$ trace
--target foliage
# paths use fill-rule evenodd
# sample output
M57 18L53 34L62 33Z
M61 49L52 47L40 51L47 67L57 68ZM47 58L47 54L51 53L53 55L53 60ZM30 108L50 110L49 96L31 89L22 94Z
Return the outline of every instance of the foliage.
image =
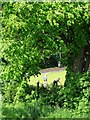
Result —
M19 118L20 119L24 118L27 119L25 118L29 119L33 119L31 120L36 119L39 117L40 117L44 116L42 117L49 115L49 113L53 111L53 109L49 106L43 106L41 102L42 101L38 101L34 100L30 103L24 102L19 102L16 104L4 104L2 111L3 115L3 118L11 119L15 118L13 119Z
M43 58L46 58L50 56L55 53L60 53L62 50L62 54L63 54L67 51L72 52L72 54L75 50L74 56L78 53L78 49L76 49L83 46L88 42L86 42L88 35L87 31L84 30L85 26L89 19L87 9L88 11L88 4L84 3L65 3L67 4L61 3L27 3L23 2L19 3L15 2L17 3L3 3L3 9L2 30L2 42L1 40L2 46L2 55L9 63L9 65L4 68L2 68L4 76L3 76L6 80L11 78L16 79L21 79L19 78L25 76L26 71L27 72L31 75L38 72L39 68L38 68ZM70 45L66 47L65 44L70 44ZM75 33L71 33L72 30ZM78 32L79 30L79 34L78 36Z
M72 118L72 111L68 109L65 109L57 107L56 108L52 113L51 112L49 116L46 117L49 118L53 118L51 119L56 118L56 119L59 118L69 118L67 119Z
M77 74L76 76L76 74L72 74L72 76L68 78L68 84L65 88L65 92L64 90L66 97L65 101L64 106L69 108L71 109L75 109L75 113L73 114L76 115L74 114L78 115L78 117L81 117L85 115L89 117L88 115L90 111L90 107L89 109L90 103L90 93L89 95L90 89L90 70L88 70L88 72L84 74L83 73L83 77L81 74Z
M39 3L35 2L31 3L23 2L12 2L10 3L6 2L3 3L2 26L2 40L0 41L2 45L1 49L0 57L2 62L0 66L2 70L0 74L0 82L2 79L3 87L2 91L5 104L3 114L7 116L12 118L13 116L17 118L22 118L29 117L33 118L47 115L50 111L46 105L50 106L57 106L72 109L76 109L76 113L78 114L83 113L87 114L90 110L89 110L88 106L90 99L90 94L89 96L90 88L90 71L86 75L76 74L72 73L72 66L75 58L78 54L79 50L89 43L89 22L88 3L80 2L82 3L76 2L77 3L70 2L72 3L66 2L67 3L51 2ZM63 59L67 68L67 72L66 81L67 83L64 88L53 86L55 87L49 87L48 89L40 88L40 98L38 98L37 89L35 89L28 91L30 89L27 83L28 77L34 74L38 74L41 66L44 60L51 57L51 55L57 55L60 53L64 55ZM42 103L44 105L42 108ZM28 73L28 76L25 74ZM30 104L27 102L31 102ZM43 112L45 109L45 113ZM7 111L9 112L7 115ZM11 106L7 105L10 104Z
M31 102L33 103L26 103L28 102L24 103L20 102L16 104L8 104L10 105L6 104L6 106L4 103L4 106L2 110L3 116L2 118L13 119L13 118L16 119L23 119L21 118L25 119L23 118L27 119L25 118L29 119L33 119L48 118L46 119L51 118L55 119L60 118L89 118L90 116L89 116L90 114L89 113L85 113L81 112L78 110L73 110L65 108L61 108L57 106L54 108L53 108L50 106L43 104L42 104L41 100L35 101L35 100Z
M28 94L30 94L31 90L30 92L30 86L28 85L26 81L22 81L21 85L17 88L16 97L15 95L14 101L22 102L21 101L23 100L24 103L25 96Z
M75 110L67 109L56 107L56 109L52 112L51 112L49 116L45 117L48 119L49 118L55 119L60 118L65 118L69 119L73 118L78 119L80 118L85 119L87 118L88 120L90 118L90 114L89 113L85 113L78 111L80 110Z
M16 98L13 103L8 104L8 102L4 102L3 105L2 114L3 112L3 117L7 117L7 118L11 116L11 118L15 117L16 118L32 118L32 119L41 117L50 118L71 118L89 118L90 108L90 93L89 95L90 89L90 69L87 73L83 74L83 76L79 74L72 74L71 78L68 79L70 80L68 86L64 87L60 86L48 86L48 88L44 88L43 86L39 88L39 98L37 88L32 86L27 90L27 86L26 81L23 81L15 97ZM71 80L73 81L71 84ZM76 85L75 83L76 81ZM29 94L28 92L29 90ZM21 91L21 95L20 93Z
M41 63L44 63L42 62L45 58L49 58L52 55L61 53L64 54L65 58L65 62L69 67L72 66L73 61L78 52L79 49L87 44L88 38L88 31L87 27L89 19L88 14L88 4L86 3L61 3L56 3L52 2L48 3L47 2L43 3L37 3L15 2L10 2L12 3L5 2L7 3L3 3L2 25L2 39L1 43L2 45L0 57L3 58L2 65L1 67L2 71L0 75L2 80L4 83L4 87L7 88L6 86L8 81L12 80L13 81L19 81L18 87L21 84L23 79L26 79L26 73L28 73L28 76L39 73ZM70 56L70 55L72 55L72 60Z
M24 97L19 98L26 101L28 99L32 100L31 101L35 99L41 99L43 103L46 103L48 105L54 106L58 105L60 107L65 106L63 107L67 107L71 109L76 109L80 106L81 108L81 103L83 103L88 106L88 105L90 98L89 91L90 93L90 80L89 82L90 76L90 71L86 72L88 73L83 74L83 76L80 74L72 74L71 77L68 78L68 85L64 87L65 86L59 86L61 85L56 86L50 85L46 88L42 87L44 86L39 87L39 88L38 90L36 85L36 87L32 87L31 85L31 89L29 85L29 88L24 85L25 87L22 87L23 85L23 83L26 84L26 81L22 82L22 84L20 88L19 87L17 94L20 91L20 95L15 95L18 96L23 95ZM27 91L24 95L24 93L25 89ZM38 94L39 92L39 96L38 98ZM26 100L24 99L27 98ZM25 88L23 89L21 88Z

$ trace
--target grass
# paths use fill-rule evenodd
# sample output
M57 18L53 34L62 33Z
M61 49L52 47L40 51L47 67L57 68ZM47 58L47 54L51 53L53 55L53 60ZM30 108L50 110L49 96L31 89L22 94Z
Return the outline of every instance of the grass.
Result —
M52 84L54 79L59 78L60 78L60 82L59 83L60 85L64 85L65 77L66 73L65 69L64 71L50 72L48 72L47 77L48 84ZM45 74L43 73L37 77L31 76L30 81L30 83L28 84L35 85L36 85L39 80L40 84L43 84L44 82L43 78Z
M72 114L71 110L62 108L57 107L59 108L55 107L57 108L52 112L51 111L50 115L49 115L45 118L49 118L47 119L52 118L58 118L56 119L60 118L58 119L63 118L72 118Z

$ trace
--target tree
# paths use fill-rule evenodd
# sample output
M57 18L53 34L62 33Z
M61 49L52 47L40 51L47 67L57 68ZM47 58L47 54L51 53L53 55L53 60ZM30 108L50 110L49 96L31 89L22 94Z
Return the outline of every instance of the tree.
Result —
M38 73L40 69L40 65L45 58L49 57L55 53L63 52L61 53L66 57L65 62L66 65L67 63L67 76L69 70L76 72L88 71L87 70L90 63L89 58L90 60L90 47L89 32L90 28L88 27L89 25L88 4L83 2L81 3L71 3L67 2L65 3L61 2L39 3L35 2L31 3L23 2L13 2L11 3L3 3L2 27L2 38L1 45L2 43L1 54L1 58L2 58L8 62L7 66L2 60L2 64L1 68L2 70L1 77L5 84L7 83L8 85L8 81L12 80L16 80L20 82L20 84L24 76L24 79L26 74L28 71L29 76L33 75L34 74L38 74ZM82 61L81 65L80 63L81 59ZM77 65L77 63L78 59L79 61Z

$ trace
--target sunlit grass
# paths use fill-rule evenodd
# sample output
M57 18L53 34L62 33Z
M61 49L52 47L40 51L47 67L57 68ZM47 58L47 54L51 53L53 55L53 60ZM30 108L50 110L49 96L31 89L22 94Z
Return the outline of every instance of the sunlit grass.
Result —
M60 80L59 84L64 85L65 77L66 73L65 69L64 71L50 72L48 72L47 77L48 84L52 84L54 79L59 78L60 78ZM44 83L43 78L45 74L46 73L42 73L42 74L37 77L36 75L36 77L32 76L30 79L30 84L32 85L36 85L39 80L40 84L43 84Z

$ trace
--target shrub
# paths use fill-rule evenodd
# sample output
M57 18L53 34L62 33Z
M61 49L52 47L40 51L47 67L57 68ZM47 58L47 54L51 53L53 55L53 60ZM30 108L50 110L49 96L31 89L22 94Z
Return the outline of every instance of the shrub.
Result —
M36 119L40 117L45 117L50 114L51 111L52 113L53 109L52 107L47 105L47 106L42 104L42 101L40 100L32 100L32 102L31 103L27 102L19 102L16 104L4 104L2 110L3 118L11 119L15 119L19 118L19 119L23 118L28 119L28 118L32 120L35 119Z

